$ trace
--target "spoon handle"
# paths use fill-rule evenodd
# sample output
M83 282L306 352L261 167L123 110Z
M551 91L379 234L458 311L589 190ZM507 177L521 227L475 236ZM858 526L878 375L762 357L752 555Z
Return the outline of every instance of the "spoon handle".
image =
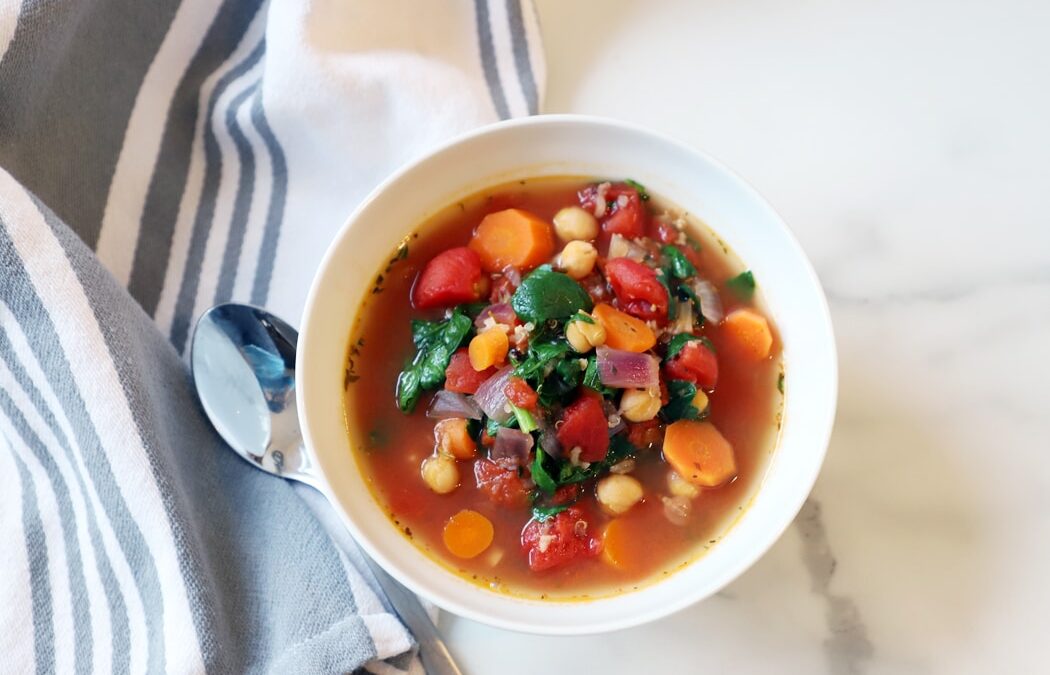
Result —
M453 660L449 651L433 623L416 596L391 577L367 555L363 555L378 582L403 622L419 643L422 662L426 675L464 675Z

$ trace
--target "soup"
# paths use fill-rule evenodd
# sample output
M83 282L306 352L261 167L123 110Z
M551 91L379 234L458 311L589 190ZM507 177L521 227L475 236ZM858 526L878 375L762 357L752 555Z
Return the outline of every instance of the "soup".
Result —
M432 558L467 579L500 592L546 599L578 599L624 592L673 572L713 545L746 507L776 442L783 397L783 375L777 331L763 311L754 278L711 231L632 181L607 182L583 178L544 178L501 185L482 191L435 214L404 240L385 265L359 312L347 357L345 406L348 432L361 471L394 525Z

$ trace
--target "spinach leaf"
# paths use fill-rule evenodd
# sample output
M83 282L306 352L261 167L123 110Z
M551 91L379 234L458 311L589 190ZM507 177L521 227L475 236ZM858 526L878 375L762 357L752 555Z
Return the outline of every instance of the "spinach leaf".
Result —
M577 321L589 324L595 324L595 320L589 315L583 311L579 311L569 319L569 322Z
M667 260L671 270L678 279L684 279L697 275L697 270L681 251L670 245L666 245L662 247L662 254Z
M612 466L636 453L637 449L622 435L615 435L610 440L610 445L607 457L599 462L592 463L586 468L575 466L567 461L562 462L558 470L556 483L558 487L587 480L599 476L607 471Z
M635 189L638 193L641 201L647 201L651 198L645 187L641 184L631 179L625 179L624 183Z
M610 396L614 393L612 389L602 384L597 366L596 356L593 352L588 358L588 364L584 373L583 380L583 385L600 393L604 397Z
M702 326L704 322L700 300L689 286L684 284L680 284L677 289L678 297L683 300L690 300L696 308L696 312L694 314L694 319Z
M686 333L677 334L669 341L664 361L669 361L675 357L685 346L688 342L700 340L700 338L694 335Z
M778 377L777 386L778 390L782 395L784 392L784 382L785 376L783 372L781 372Z
M525 433L530 433L538 428L536 421L530 412L513 404L510 404L513 414L517 421L519 429Z
M543 522L568 509L571 504L569 503L560 504L545 506L535 505L532 509L533 518L539 522Z
M675 292L672 286L673 280L673 272L669 266L665 266L657 271L657 278L664 287L668 295L668 321L673 322L676 320L678 307L675 301Z
M735 293L741 299L746 301L751 299L754 293L756 285L753 274L749 269L732 278L726 282L726 287Z
M563 338L545 339L538 334L530 342L526 358L516 365L513 374L523 379L533 379L538 382L543 380L548 373L548 366L554 368L553 362L564 357L570 350L570 346Z
M667 405L662 408L661 412L667 421L672 422L684 419L689 420L701 420L707 418L707 410L702 411L693 406L692 402L697 392L695 384L682 380L670 380L667 385L670 396L670 400Z
M423 390L436 388L444 381L446 369L452 354L460 345L471 329L472 325L470 318L457 308L447 320L430 322L416 320L412 322L412 337L417 350L411 363L399 376L397 386L397 396L399 408L406 413L412 412Z
M562 402L572 394L579 384L583 370L579 364L579 358L565 358L557 362L553 370L536 388L542 406L549 408L558 402Z
M539 488L549 495L552 495L556 490L558 486L554 480L543 466L544 460L547 456L546 452L541 449L537 449L534 460L531 466L531 475L533 480Z
M536 269L523 280L511 299L512 306L518 316L525 321L539 325L551 319L566 319L581 310L590 311L592 302L586 290L567 275L553 271L549 265L543 265Z

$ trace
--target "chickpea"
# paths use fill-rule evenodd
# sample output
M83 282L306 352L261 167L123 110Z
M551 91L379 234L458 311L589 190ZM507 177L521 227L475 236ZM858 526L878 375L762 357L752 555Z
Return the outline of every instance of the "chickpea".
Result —
M678 473L672 470L668 474L667 481L670 494L675 497L696 498L700 493L700 488L681 477Z
M571 278L579 280L590 274L594 267L598 256L597 250L591 243L584 241L570 241L564 248L558 258L558 267L564 271Z
M562 209L555 214L553 221L556 234L562 241L593 240L598 236L599 227L596 219L592 214L577 206L570 206Z
M625 513L643 498L643 488L639 481L628 475L612 474L603 479L597 484L596 495L601 508L610 515L616 516Z
M623 394L620 403L620 411L623 417L632 422L643 422L653 419L658 413L661 407L661 401L658 392L642 389L626 389Z
M707 394L699 388L696 393L690 404L698 411L702 412L707 409L709 402Z
M578 320L569 321L566 331L566 337L572 348L579 353L585 353L597 346L604 345L606 338L606 330L600 323L596 322L592 324Z
M424 481L431 490L438 494L446 494L458 488L460 477L456 461L449 456L441 454L435 454L426 458L421 465L421 474Z

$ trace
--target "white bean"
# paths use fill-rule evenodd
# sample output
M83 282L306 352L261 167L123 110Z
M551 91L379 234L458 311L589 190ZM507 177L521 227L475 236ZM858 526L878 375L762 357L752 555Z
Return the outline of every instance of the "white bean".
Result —
M597 249L590 243L586 241L570 241L564 248L558 258L558 267L573 279L579 280L590 274L594 268L598 255Z
M611 515L619 515L626 512L642 499L644 493L641 483L629 475L613 474L602 479L598 484L596 490L597 499L602 509Z
M594 215L577 206L573 206L560 209L553 218L556 235L563 241L592 240L598 236L598 223Z
M421 474L424 481L431 490L439 494L446 494L458 488L460 477L456 461L449 456L442 454L436 454L425 458L421 466Z
M623 417L632 422L643 422L653 419L658 413L661 407L661 401L659 395L644 389L626 389L621 397L620 408Z

